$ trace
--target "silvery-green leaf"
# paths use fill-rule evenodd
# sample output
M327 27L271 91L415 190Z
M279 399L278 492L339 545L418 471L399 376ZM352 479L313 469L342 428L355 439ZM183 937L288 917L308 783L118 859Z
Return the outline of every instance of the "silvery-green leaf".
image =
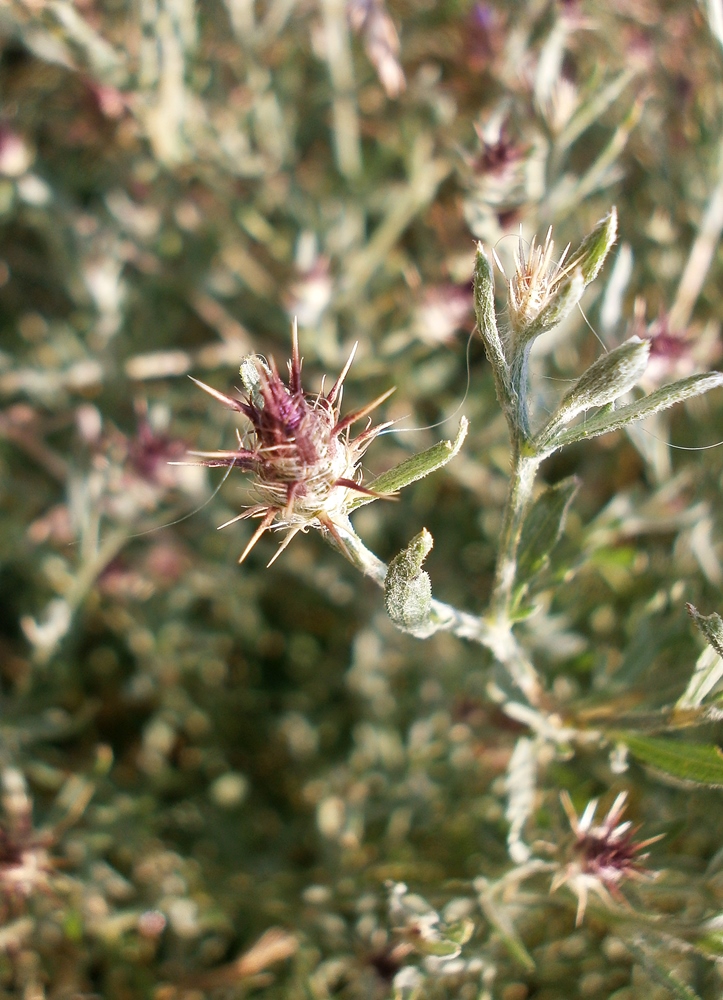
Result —
M541 449L551 441L559 430L581 413L593 408L606 406L632 389L637 383L647 367L650 351L650 341L634 337L603 355L589 367L565 395L549 422L537 436L536 443Z
M264 403L262 388L261 377L259 373L259 367L269 376L271 376L271 371L261 358L255 355L249 355L243 359L239 370L242 383L248 395L253 406L259 409L263 409Z
M428 574L421 569L423 563L433 546L432 535L424 528L390 563L384 586L386 608L391 620L402 629L413 630L422 626L429 620L432 597L431 583Z
M369 488L377 493L384 494L394 493L434 472L448 463L459 451L466 436L469 424L464 416L460 422L459 431L454 441L443 441L420 453L411 457L392 469L378 477L369 484ZM376 498L359 495L349 503L349 510L353 510L372 501Z
M674 405L679 402L706 392L723 384L723 372L711 372L691 376L660 388L642 399L609 412L597 413L582 424L562 431L538 451L538 455L547 455L564 446L614 431Z
M474 270L474 305L478 329L484 342L487 357L496 374L506 380L508 367L496 322L494 295L494 279L492 269L481 243L478 242Z
M544 490L536 500L525 519L518 550L516 579L518 586L525 587L533 577L542 570L549 560L549 555L562 533L570 505L579 487L579 482L576 477L570 477Z
M723 677L723 619L716 613L707 616L701 615L693 605L688 603L686 607L695 624L706 640L708 644L699 656L692 676L683 695L677 700L676 710L697 708Z

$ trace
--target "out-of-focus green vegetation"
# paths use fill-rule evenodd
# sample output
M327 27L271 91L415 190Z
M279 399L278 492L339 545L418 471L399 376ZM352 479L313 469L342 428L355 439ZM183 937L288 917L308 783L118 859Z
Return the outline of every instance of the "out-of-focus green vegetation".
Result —
M435 540L427 565L436 597L478 615L490 598L509 471L509 439L472 309L475 238L512 274L515 250L553 226L556 249L579 242L615 203L620 234L604 270L563 326L537 341L531 362L537 426L594 358L635 334L653 339L644 390L717 366L723 294L723 20L718 2L461 2L457 0L208 0L11 0L0 9L0 740L4 816L0 834L0 997L195 1000L211 997L545 1000L720 997L723 954L722 810L715 750L719 736L717 624L706 616L722 609L721 449L690 450L723 440L720 390L629 429L560 451L541 465L542 485L580 478L561 539L521 601L518 634L545 686L544 712L509 709L510 683L487 649L441 631L424 642L394 629L378 590L314 532L300 534L268 571L276 540L266 534L239 568L250 522L215 530L253 501L245 475L181 465L187 450L234 449L245 422L197 391L187 373L234 396L241 358L255 351L285 367L291 318L298 317L306 390L328 389L358 340L344 398L345 413L398 386L382 416L397 423L365 455L366 481L455 432L463 412L471 426L460 455L393 501L366 505L353 516L360 537L387 561L426 526ZM640 841L664 833L640 864L659 876L621 883L624 901L601 898L593 878L584 919L577 927L580 858L559 792L567 789L577 814L599 796L598 825L622 790ZM710 652L685 611L693 603ZM505 327L504 280L498 271L501 326Z

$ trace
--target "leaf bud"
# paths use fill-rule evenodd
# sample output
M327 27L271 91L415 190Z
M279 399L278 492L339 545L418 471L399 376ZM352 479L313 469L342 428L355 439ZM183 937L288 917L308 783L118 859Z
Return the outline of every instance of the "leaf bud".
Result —
M424 625L429 619L432 598L431 583L428 574L421 569L423 563L433 546L433 538L427 530L423 529L390 563L385 582L385 605L390 618L399 628L412 631Z

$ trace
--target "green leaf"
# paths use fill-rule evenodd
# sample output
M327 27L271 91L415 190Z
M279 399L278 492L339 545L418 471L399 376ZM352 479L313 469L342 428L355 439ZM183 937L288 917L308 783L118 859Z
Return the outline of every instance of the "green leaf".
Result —
M537 448L544 448L561 428L581 413L593 408L606 406L629 391L636 385L646 368L650 352L651 341L633 337L616 348L604 354L581 376L564 396L549 422L537 436L535 442Z
M544 568L549 561L549 555L562 533L569 507L579 487L579 482L576 477L570 477L546 489L536 500L525 519L518 551L516 576L518 587L526 588L532 578Z
M510 912L510 908L500 899L495 891L495 886L488 883L486 879L481 878L475 881L475 886L479 893L479 903L483 913L510 955L517 963L531 973L535 971L535 961L527 950L514 925Z
M723 929L711 929L701 938L696 943L696 948L707 957L711 957L719 959L723 957Z
M658 770L677 778L711 787L723 787L723 754L718 746L713 744L697 744L671 739L640 736L625 732L614 731L607 734L610 738L625 743L636 758Z
M444 936L461 947L469 941L474 931L475 927L474 922L469 919L462 919L446 926L444 930Z
M454 441L442 441L423 452L413 456L378 477L369 484L368 488L379 494L392 494L438 470L448 463L459 451L466 436L469 424L464 416L460 422L459 431ZM349 505L349 511L374 501L374 497L359 495Z
M708 373L694 375L663 387L640 400L623 406L616 410L598 413L581 424L557 435L539 451L538 455L546 457L557 449L579 441L588 439L614 431L674 405L679 402L706 392L723 384L723 373L715 371Z
M390 563L384 585L386 609L391 620L399 627L408 630L413 630L422 626L429 621L432 599L432 590L429 575L421 569L424 560L434 546L431 534L424 528Z
M415 935L412 939L414 944L415 950L422 955L449 958L456 957L460 952L460 945L453 941L447 939L431 940L426 940Z
M496 932L509 955L523 968L531 973L535 971L535 962L517 933L507 913L502 913L499 907L495 911L491 908L484 907L485 915Z
M603 114L620 95L628 84L634 79L636 72L632 69L625 69L606 86L594 89L589 100L580 106L555 141L556 148L560 150L567 149L585 131L597 122Z
M710 646L721 656L723 656L723 620L716 612L706 616L701 615L698 611L691 603L686 603L686 609L697 627L701 632Z

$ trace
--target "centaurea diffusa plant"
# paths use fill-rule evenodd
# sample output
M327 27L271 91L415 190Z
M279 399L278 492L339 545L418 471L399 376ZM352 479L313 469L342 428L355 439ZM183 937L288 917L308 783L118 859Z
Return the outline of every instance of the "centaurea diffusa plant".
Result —
M557 327L579 303L586 286L597 276L617 236L617 215L614 208L571 255L568 247L556 261L551 230L541 245L519 250L508 286L508 329L503 336L498 329L493 270L481 244L477 249L474 274L474 302L477 320L511 442L511 471L488 610L476 616L433 599L430 579L421 567L434 542L425 528L387 566L369 550L355 532L348 517L357 507L398 491L448 462L462 446L467 426L464 418L456 441L442 442L362 486L358 461L384 425L367 427L357 438L350 437L349 426L370 413L388 394L342 418L340 411L341 386L352 359L327 394L307 395L301 387L301 365L295 331L288 386L280 378L274 365L252 355L240 368L246 398L241 402L201 384L208 393L252 422L251 435L236 450L195 454L205 463L251 471L258 502L236 518L258 516L262 520L242 556L242 560L266 529L277 526L288 530L281 549L300 531L316 527L356 567L384 587L387 613L398 628L422 639L444 630L487 647L500 668L486 689L506 714L532 732L521 738L510 762L508 819L514 832L508 843L518 882L557 867L536 857L520 838L534 808L538 759L566 755L578 745L628 747L633 754L677 775L690 777L690 771L670 763L664 740L649 740L621 730L591 727L583 716L562 705L547 687L514 628L534 611L534 592L562 530L578 484L572 479L538 490L535 482L541 463L559 449L621 428L723 384L723 373L695 374L633 400L629 396L644 374L650 353L650 339L635 336L603 354L567 390L550 416L536 427L530 413L529 356L535 339ZM592 804L579 821L563 796L576 839L575 858L559 870L552 887L568 882L578 897L577 924L583 920L589 890L611 906L620 901L619 882L642 874L636 854L657 837L636 844L631 838L628 824L618 824L626 797L623 791L601 825L593 826L594 810ZM512 923L507 920L505 934L514 935Z
M257 502L225 524L253 516L262 520L241 555L242 562L264 532L273 526L289 530L275 558L298 532L316 527L359 568L385 588L387 610L398 627L422 638L443 629L487 646L521 691L528 705L507 706L513 715L544 733L559 732L561 740L577 735L561 723L535 669L511 631L523 598L560 535L576 485L571 482L547 489L533 502L536 476L541 462L562 447L622 428L723 383L723 373L696 374L661 388L643 398L616 406L640 381L650 356L650 341L635 336L601 356L566 392L554 413L536 432L530 428L528 360L534 339L558 326L579 303L585 289L597 276L617 236L617 212L613 209L570 256L568 247L556 262L551 229L541 246L534 242L526 255L521 242L512 276L507 280L509 331L503 338L497 328L493 272L482 245L478 245L474 276L474 301L477 324L493 374L497 397L506 419L512 447L511 474L500 535L494 582L487 612L477 617L432 599L427 574L420 568L434 541L425 529L388 567L363 545L348 518L358 506L392 494L441 467L457 453L467 432L464 417L456 441L440 443L363 486L359 466L362 455L387 423L368 427L353 439L349 427L368 415L388 397L392 390L342 418L340 411L342 387L355 353L327 393L307 394L301 386L301 361L295 323L287 386L274 365L253 354L243 361L240 371L246 398L240 401L194 379L210 395L252 422L250 439L239 435L238 449L191 453L204 464L251 471ZM547 531L541 537L539 519L544 519Z

